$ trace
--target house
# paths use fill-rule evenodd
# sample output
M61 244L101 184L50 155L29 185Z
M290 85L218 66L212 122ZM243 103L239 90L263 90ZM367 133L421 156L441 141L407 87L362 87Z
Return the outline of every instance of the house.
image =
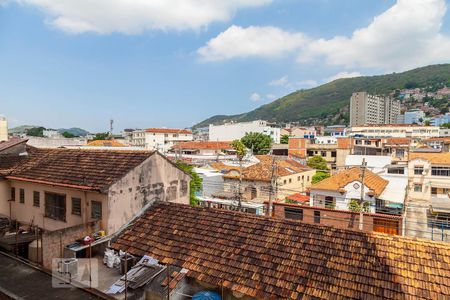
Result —
M151 201L155 199L189 204L189 188L190 176L178 168L158 152L66 149L39 149L28 147L26 155L16 155L10 154L0 155L0 213L19 223L36 227L45 232L62 232L64 242L68 244L74 236L82 237L86 235L85 230L88 224L96 224L96 231L102 231L107 235L112 234L129 221ZM44 259L44 264L49 264L48 260Z
M326 136L322 137L318 137L313 139L299 138L289 138L289 157L300 161L300 162L305 164L309 158L317 155L323 157L327 162L328 167L333 170L338 170L344 168L345 164L345 158L351 151L351 138L340 138Z
M287 135L290 137L312 138L313 138L318 135L317 134L315 127L299 127L291 126L293 127L282 128L280 132L280 136Z
M423 141L425 145L426 145L434 149L438 149L442 151L443 152L450 152L450 137L438 137L436 138L430 138Z
M347 129L345 125L333 125L331 126L327 126L324 130L325 134L334 137L346 137L347 135Z
M410 235L434 239L450 240L448 238L450 223L450 152L435 153L431 152L411 152L409 155L408 174L409 178L408 203L407 220L407 231ZM436 231L437 236L434 235Z
M255 120L257 121L246 122L232 123L228 123L220 125L216 125L212 124L209 125L209 141L231 141L243 138L247 133L262 133L271 137L274 143L280 143L280 128L275 127L274 125L262 120Z
M180 159L185 158L190 159L194 164L196 161L203 162L206 160L231 159L236 157L234 148L231 146L231 142L225 141L191 141L189 142L184 142L178 143L172 146L169 150L167 154L168 157L172 157Z
M342 210L348 210L352 200L360 201L362 194L364 203L366 203L368 212L375 213L400 214L403 206L406 190L406 185L405 181L387 180L366 168L364 175L364 184L362 184L362 169L359 167L354 167L342 171L311 186L310 191L311 199L310 204L313 206ZM402 191L402 182L404 185Z
M151 150L156 150L160 151L164 153L168 151L174 144L181 142L193 141L193 134L191 130L185 129L158 128L147 128L149 129L138 130L132 131L131 141L131 145Z
M10 139L3 141L0 142L0 155L5 154L13 154L17 153L17 154L21 153L25 151L26 144L28 140L17 137L11 137Z
M187 278L223 295L223 299L409 299L444 299L450 297L450 248L447 244L376 233L368 233L304 223L293 220L252 215L236 212L168 203L155 203L132 224L119 233L111 245L115 250L121 250L139 257L147 255L156 259L163 265L187 269Z
M409 149L414 145L414 141L410 138L376 138L356 137L352 139L352 149L351 153L357 155L371 155L389 156L398 161L407 161Z
M241 192L244 201L248 201L261 203L270 198L272 182L276 185L272 196L276 198L283 198L295 192L303 192L311 186L312 176L316 173L314 170L291 159L266 155L255 155L256 163L250 165L242 168L242 179ZM211 164L211 166L223 174L224 184L224 192L228 192L234 199L239 193L240 171L239 166L233 165L228 165L220 162Z

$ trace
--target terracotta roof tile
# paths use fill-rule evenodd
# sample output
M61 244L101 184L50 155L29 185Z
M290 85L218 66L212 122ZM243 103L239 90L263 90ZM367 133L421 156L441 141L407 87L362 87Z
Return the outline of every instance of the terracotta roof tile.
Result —
M414 159L424 159L429 161L433 164L444 164L446 165L450 164L450 152L435 153L419 152L410 152L409 155L409 159L410 161Z
M0 144L0 152L7 149L22 143L24 143L28 141L27 139L23 139L16 137L12 137L14 138L11 138L7 141L1 141Z
M255 155L259 162L255 164L248 167L243 168L242 175L244 180L267 181L271 181L272 172L273 156L267 155ZM311 170L312 169L294 160L290 159L283 159L275 158L275 163L277 167L276 171L277 176L286 176L295 174ZM222 163L214 163L210 165L216 169L223 172L230 171L239 171L239 167L233 166L229 166ZM225 173L224 178L239 178L238 174L236 175L226 175Z
M358 166L353 168L344 170L311 186L311 190L317 189L322 190L328 190L337 191L353 181L361 181L361 170ZM376 196L380 195L388 184L388 181L382 178L376 174L367 169L366 168L365 178L364 182L367 187L374 191Z
M131 151L97 150L73 149L34 149L17 165L13 171L8 174L8 178L18 180L56 185L93 190L101 190L119 179L154 153L149 151ZM5 162L6 157L0 157L0 165Z
M88 143L87 146L94 146L111 147L126 147L126 145L116 140L93 140Z
M235 212L157 202L112 242L112 248L120 249L137 256L150 255L162 262L189 269L188 275L206 283L223 287L260 299L298 299L302 298L343 299L450 299L450 248L448 244L402 237L340 229L303 223L295 221L256 216Z

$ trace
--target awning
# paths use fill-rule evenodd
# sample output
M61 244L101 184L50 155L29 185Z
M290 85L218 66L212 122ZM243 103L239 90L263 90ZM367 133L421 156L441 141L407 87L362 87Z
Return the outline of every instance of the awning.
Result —
M403 208L403 204L401 203L387 203L385 206L389 208L397 209L401 209Z

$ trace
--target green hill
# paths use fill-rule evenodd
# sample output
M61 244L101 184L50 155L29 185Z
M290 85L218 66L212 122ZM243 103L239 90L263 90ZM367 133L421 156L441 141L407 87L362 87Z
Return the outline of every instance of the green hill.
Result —
M220 115L214 116L194 126L194 128L198 128L206 126L211 123L214 124L219 124L230 121L248 121L260 119L275 122L299 122L305 124L320 123L324 124L329 123L344 124L348 122L348 112L349 100L353 92L364 91L375 94L389 94L397 89L421 87L423 88L441 83L449 84L450 80L450 64L442 64L423 67L401 73L395 73L383 75L371 76L364 76L352 78L339 79L311 89L297 91L287 95L271 103L262 106L252 111L237 115Z

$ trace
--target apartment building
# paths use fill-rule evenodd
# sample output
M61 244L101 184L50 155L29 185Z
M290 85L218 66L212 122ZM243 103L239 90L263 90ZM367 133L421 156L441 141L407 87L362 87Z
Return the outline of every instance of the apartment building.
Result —
M5 117L1 116L0 117L0 142L9 140L8 139L8 128L7 119Z
M418 138L423 139L435 137L440 137L440 128L437 126L427 126L411 124L392 124L388 125L378 124L374 124L370 125L352 126L347 135L355 137L380 138L386 138L390 137L397 138Z
M407 161L409 149L413 142L411 138L372 138L358 137L352 139L352 149L351 154L358 155L373 155L388 156L395 160L400 161Z
M351 138L345 138L325 136L326 137L318 137L313 139L299 138L289 138L289 157L299 160L302 163L306 163L308 159L316 155L323 157L327 162L328 167L333 170L340 169L345 167L345 158L351 151Z
M144 148L150 150L156 150L164 153L166 152L177 143L182 142L187 142L193 140L193 135L192 131L185 129L156 128L147 128L149 129L136 130L132 132L131 141L131 145L134 146Z
M404 117L404 124L422 124L424 120L425 116L425 114L422 110L418 109L415 109L405 112Z
M366 92L357 92L352 94L350 101L350 126L355 126L369 124L392 124L396 123L397 117L400 113L400 102L389 97L374 95L372 95Z
M273 126L267 122L262 120L255 120L257 121L234 123L229 123L221 125L209 124L209 141L231 141L243 138L247 133L262 133L270 136L275 144L280 144L280 128Z

